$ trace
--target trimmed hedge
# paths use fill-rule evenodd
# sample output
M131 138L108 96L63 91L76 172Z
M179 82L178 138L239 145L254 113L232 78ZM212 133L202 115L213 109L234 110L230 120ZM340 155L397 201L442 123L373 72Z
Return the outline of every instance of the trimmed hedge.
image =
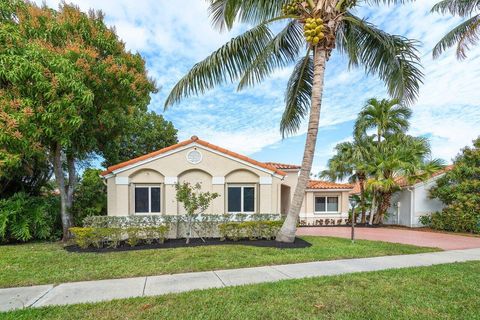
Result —
M86 227L74 227L69 229L72 233L74 237L74 242L80 247L85 249L91 246L98 248L107 247L115 248L119 246L120 242L124 239L132 247L142 243L150 244L154 242L163 243L170 227L163 225L158 226L131 227L125 228L108 228Z
M265 239L269 240L275 238L283 223L283 221L256 221L236 222L232 222L221 224L218 227L219 231L221 235L221 240L223 241L227 239L236 241L243 238L247 238L251 240L261 239Z
M84 227L109 228L118 228L139 227L164 225L187 222L187 217L184 215L137 215L133 216L92 216L86 217L83 221ZM281 214L202 214L194 217L194 221L199 224L206 223L218 224L232 222L257 221L276 221L281 219Z

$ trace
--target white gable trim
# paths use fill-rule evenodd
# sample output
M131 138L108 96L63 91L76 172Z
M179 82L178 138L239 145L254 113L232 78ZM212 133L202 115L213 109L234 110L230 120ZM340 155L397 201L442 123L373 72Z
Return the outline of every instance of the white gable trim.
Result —
M279 179L283 179L284 177L278 174L274 173L274 171L263 168L264 167L257 166L251 163L237 158L218 151L204 146L194 142L193 142L185 146L177 148L168 152L163 153L153 157L135 163L118 169L113 171L108 175L104 178L109 178L117 174L131 169L157 160L187 149L192 147L196 147L200 149L206 150L229 159L264 172L271 174Z

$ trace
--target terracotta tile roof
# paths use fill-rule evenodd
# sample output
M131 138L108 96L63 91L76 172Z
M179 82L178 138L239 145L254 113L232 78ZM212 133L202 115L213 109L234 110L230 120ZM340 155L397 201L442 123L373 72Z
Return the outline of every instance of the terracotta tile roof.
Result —
M413 185L408 183L406 179L403 177L399 177L394 180L399 184L400 188L404 188ZM453 165L449 165L434 173L431 178L438 176L453 169ZM358 182L354 184L354 188L352 189L350 193L353 194L360 194L360 185ZM417 183L421 181L416 182Z
M266 162L265 164L276 168L282 170L282 169L286 170L291 169L299 169L302 167L298 165L287 164L272 162Z
M408 181L403 177L399 177L394 180L399 184L399 186L402 188L410 186L421 181L418 181L412 184L413 183L408 183ZM453 165L449 165L447 166L446 166L442 169L434 173L430 178L430 179L434 177L438 176L449 171L453 169Z
M343 184L325 181L315 180L309 180L307 185L307 189L349 189L353 188L353 185L349 184Z
M244 161L257 166L271 171L277 174L284 176L287 174L276 167L255 160L250 158L228 150L212 144L200 139L196 136L193 136L188 140L183 141L171 146L161 149L139 157L114 165L107 168L108 169L104 171L100 174L104 176L111 173L116 170L156 156L176 149L194 143L198 144Z

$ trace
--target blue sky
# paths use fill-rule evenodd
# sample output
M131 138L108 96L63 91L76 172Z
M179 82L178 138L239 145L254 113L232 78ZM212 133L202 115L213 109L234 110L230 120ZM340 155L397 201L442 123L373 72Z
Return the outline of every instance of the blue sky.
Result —
M247 155L261 161L273 161L300 164L305 140L306 123L296 135L283 140L279 132L279 121L284 107L283 100L285 86L292 67L280 70L259 86L237 93L235 85L227 85L211 91L202 96L188 99L164 112L163 107L165 98L175 83L195 64L231 38L250 27L245 25L235 27L230 33L219 33L210 26L206 2L200 0L173 1L169 0L72 0L84 10L91 8L100 9L106 14L106 22L115 28L130 50L140 52L147 62L149 73L161 88L160 92L153 96L149 108L171 120L179 131L179 139L183 140L195 135L210 142ZM359 9L357 14L376 24L388 32L402 35L419 40L425 79L418 101L414 106L410 134L430 137L434 156L450 162L459 150L480 134L480 87L477 82L480 77L480 48L470 51L467 61L457 62L452 51L433 61L430 53L434 45L458 20L428 13L435 1L423 0L401 6L385 6ZM349 70L346 59L335 52L327 65L324 99L322 108L321 123L313 170L314 174L324 168L336 144L350 139L354 120L367 99L371 97L386 98L384 84L374 77L366 76L361 69ZM46 0L48 6L57 7L60 0Z

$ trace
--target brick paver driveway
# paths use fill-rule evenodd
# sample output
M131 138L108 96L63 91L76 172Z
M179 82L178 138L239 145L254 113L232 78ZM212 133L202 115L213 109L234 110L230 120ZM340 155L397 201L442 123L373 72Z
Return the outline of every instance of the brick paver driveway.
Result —
M480 248L480 237L473 237L441 233L403 229L385 228L367 228L364 227L355 229L356 238L359 239L383 241L390 242L408 244L427 247L434 247L446 250L464 249L475 248ZM336 237L350 238L351 227L304 227L297 230L297 235L331 236Z

